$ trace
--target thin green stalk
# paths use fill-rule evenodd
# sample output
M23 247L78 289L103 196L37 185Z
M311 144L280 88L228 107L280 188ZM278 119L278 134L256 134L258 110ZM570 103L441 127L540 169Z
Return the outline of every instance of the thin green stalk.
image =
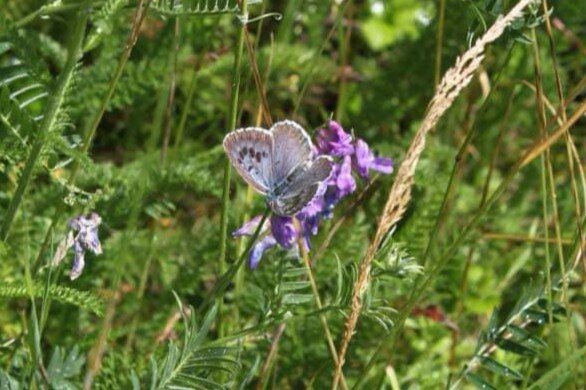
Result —
M30 245L26 245L26 249L24 269L25 275L25 282L29 295L31 310L28 327L29 327L28 339L31 356L30 365L28 370L29 384L30 389L36 388L37 377L34 370L38 369L41 373L45 372L43 361L41 342L41 327L34 292L34 284L32 276L29 251ZM27 242L29 238L27 233Z
M197 75L198 71L197 66L193 71L192 78L188 90L187 97L182 110L179 123L175 137L174 146L176 150L181 144L188 114L190 110L193 99L195 95L195 91L197 83Z
M235 130L237 121L238 111L239 94L241 77L241 72L242 56L244 47L246 24L248 17L247 0L242 0L240 4L241 6L241 19L243 24L239 31L232 74L233 78L232 81L230 105L228 131ZM229 196L230 190L231 166L230 161L226 158L224 169L224 175L221 216L220 229L220 245L219 268L219 273L224 275L226 268L226 264L228 221ZM218 312L218 321L219 337L223 337L222 330L222 310L223 296L217 296Z
M542 7L545 21L546 31L549 40L550 54L552 60L557 92L559 103L559 113L563 122L567 121L566 106L566 102L564 96L563 88L559 71L555 42L553 38L549 9L547 0L542 0ZM573 198L575 205L575 213L577 228L582 246L586 246L586 240L580 224L581 216L581 208L574 164L574 159L572 156L572 148L575 146L569 133L565 133L566 151L570 174L571 188Z
M35 11L27 15L15 23L16 28L21 28L33 21L38 17L40 17L56 13L64 12L69 11L73 9L84 7L85 3L66 4L54 5L62 2L60 1L55 1L54 4L50 4L44 5L39 8Z
M13 220L24 197L27 188L33 176L33 172L42 153L46 143L48 135L53 129L59 113L64 101L65 94L72 80L76 65L82 54L82 45L85 33L85 29L89 15L89 12L81 11L73 27L71 34L71 39L68 48L68 56L63 70L59 76L56 85L49 98L41 124L21 176L16 190L6 211L2 225L0 229L0 240L5 241L8 236Z
M169 76L170 82L165 113L165 123L163 137L163 144L161 150L161 163L164 168L165 165L170 139L173 120L173 110L175 98L177 73L178 61L178 56L180 40L180 24L179 17L176 15L174 22L174 31L172 48L170 58L170 74Z
M149 273L154 255L153 256L154 248L154 244L156 240L156 235L152 234L151 241L149 251L146 261L143 267L140 279L139 285L136 296L136 303L137 309L131 324L130 330L126 341L125 350L125 354L128 355L133 345L137 327L139 319L138 310L140 307L143 299L147 284Z
M582 103L568 120L554 132L549 135L546 140L538 142L524 154L514 165L485 203L476 213L460 232L454 242L438 257L439 261L435 265L428 273L417 280L405 305L399 314L392 332L379 343L353 388L360 388L368 373L375 364L379 354L387 347L392 350L407 318L418 300L424 293L431 282L457 252L460 246L492 207L520 171L524 167L545 152L545 149L555 142L586 113L586 103Z
M344 119L344 111L346 102L348 86L346 72L345 70L348 62L350 43L350 39L353 28L350 26L344 30L344 24L340 23L338 26L338 37L340 48L340 68L339 72L340 82L338 90L338 95L335 118L340 124ZM349 4L352 0L348 0Z
M436 37L436 54L435 58L434 81L434 85L436 86L440 83L441 71L442 56L443 44L444 28L445 20L445 10L446 0L439 0L439 10L438 25Z
M547 163L550 159L549 147L540 157L540 166L541 164L540 174L542 197L543 226L545 239L544 246L545 251L546 285L548 300L548 316L550 324L553 323L553 317L552 308L553 296L551 276L551 257L549 243L549 231L548 188L547 175L552 166ZM534 27L531 31L532 34L535 76L535 92L539 129L541 137L545 138L547 134L545 127L546 120L543 105L541 81L540 61L540 57L535 29Z
M244 252L240 256L237 261L233 263L227 271L222 274L204 303L200 306L199 311L202 313L206 312L214 301L221 297L240 268L246 260L248 254L259 237L263 227L270 213L270 209L267 208L262 217Z
M301 240L299 240L298 246L305 266L312 290L317 309L322 311L323 307L317 285L311 266L308 254ZM333 340L325 314L321 313L319 316L330 353L330 354L335 365L337 365L339 360L335 345ZM348 389L348 387L343 373L341 373L339 378L342 385L343 389ZM336 388L338 381L334 381L332 388Z
M339 12L333 25L329 31L320 48L314 55L309 63L308 68L304 77L303 84L300 92L295 103L293 114L297 113L299 109L304 96L309 86L319 59L323 53L329 41L337 30L338 26L341 22L343 17L350 2L347 0Z

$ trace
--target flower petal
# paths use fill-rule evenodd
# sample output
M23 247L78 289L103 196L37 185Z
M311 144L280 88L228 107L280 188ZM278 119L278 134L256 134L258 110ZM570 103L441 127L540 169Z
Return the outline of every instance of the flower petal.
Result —
M322 154L326 154L332 156L344 156L351 155L354 150L352 143L352 136L344 131L340 124L334 121L329 121L328 127L320 130L317 137L317 143L318 151Z
M256 269L265 251L270 248L276 245L277 241L271 235L267 235L262 239L257 242L252 248L249 254L249 267L252 269Z
M292 217L273 215L271 218L271 229L272 235L279 244L283 247L287 249L291 248L295 242L298 236L298 232L293 221Z
M382 173L389 174L393 172L393 163L392 159L383 157L375 157L370 166L370 169L377 171Z
M262 218L263 217L259 215L246 222L238 229L232 233L232 237L248 236L252 236L256 230ZM267 227L265 223L261 231L265 231Z
M72 267L70 273L70 279L73 280L77 279L82 273L85 266L85 250L76 244L75 246L74 259Z

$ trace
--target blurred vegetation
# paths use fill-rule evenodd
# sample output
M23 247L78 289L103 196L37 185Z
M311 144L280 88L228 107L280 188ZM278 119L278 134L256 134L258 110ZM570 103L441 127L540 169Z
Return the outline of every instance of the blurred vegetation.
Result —
M341 338L357 268L375 228L394 176L378 177L364 193L339 205L312 242L315 276L324 309L318 311L305 268L295 255L281 250L268 251L258 270L241 269L223 294L223 305L209 305L210 296L221 274L219 259L224 153L219 145L230 126L230 102L239 32L247 21L237 111L237 127L265 125L253 70L259 69L272 120L295 119L312 134L332 117L399 165L432 97L436 80L516 0L449 0L247 1L248 15L237 0L133 1L123 0L0 0L0 279L0 388L251 388L330 388L334 366L319 318L324 313L337 346ZM458 242L459 233L530 145L540 139L540 105L535 90L543 91L545 130L553 131L584 104L586 59L586 1L548 0L549 34L541 0L525 12L525 16L489 47L481 69L431 135L418 168L411 207L377 255L363 313L348 352L344 372L348 385L368 389L504 388L575 389L586 387L585 256L579 242L586 209L583 177L586 121L581 116L570 132L577 153L570 153L564 137L539 159L522 168L468 240ZM67 276L72 254L67 255L65 266L51 267L51 258L68 231L67 220L91 210L101 214L102 256L87 255L83 276L72 282ZM419 274L425 274L455 241L455 254L426 290L394 344L378 344L387 338ZM234 231L248 216L263 213L263 199L249 195L243 181L233 175L227 230ZM228 238L228 263L232 265L244 248L244 243ZM129 41L140 4L145 14L133 48ZM469 131L473 138L460 160L453 160ZM560 80L564 106L561 110L556 77ZM444 193L452 177L455 183L450 193Z

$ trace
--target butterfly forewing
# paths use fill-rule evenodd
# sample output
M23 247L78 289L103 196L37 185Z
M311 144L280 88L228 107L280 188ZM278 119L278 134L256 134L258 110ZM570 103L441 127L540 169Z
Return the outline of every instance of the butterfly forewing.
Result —
M304 166L311 161L312 155L312 144L310 138L302 127L293 121L286 120L275 123L270 130L273 137L273 177L277 186L278 186L297 169Z
M232 164L245 181L263 194L269 193L274 186L273 173L273 142L271 133L265 129L257 128L244 128L229 133L225 138L223 144L225 150Z

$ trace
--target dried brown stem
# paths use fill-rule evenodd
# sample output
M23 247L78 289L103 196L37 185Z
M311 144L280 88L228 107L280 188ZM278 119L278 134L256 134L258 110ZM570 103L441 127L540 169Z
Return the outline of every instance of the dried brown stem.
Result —
M382 240L394 225L403 217L411 197L411 190L414 180L415 171L420 157L425 147L426 137L430 130L435 127L439 120L455 100L458 95L470 82L483 60L485 47L502 35L506 27L523 14L522 10L534 0L522 0L505 16L500 16L482 37L478 39L470 49L457 59L455 65L445 73L429 106L423 121L412 142L398 171L397 176L391 190L375 235L368 248L359 268L359 274L354 286L354 290L351 305L351 312L346 321L343 336L338 353L338 359L332 388L336 388L341 374L349 344L356 327L362 307L362 297L369 284L371 264Z

